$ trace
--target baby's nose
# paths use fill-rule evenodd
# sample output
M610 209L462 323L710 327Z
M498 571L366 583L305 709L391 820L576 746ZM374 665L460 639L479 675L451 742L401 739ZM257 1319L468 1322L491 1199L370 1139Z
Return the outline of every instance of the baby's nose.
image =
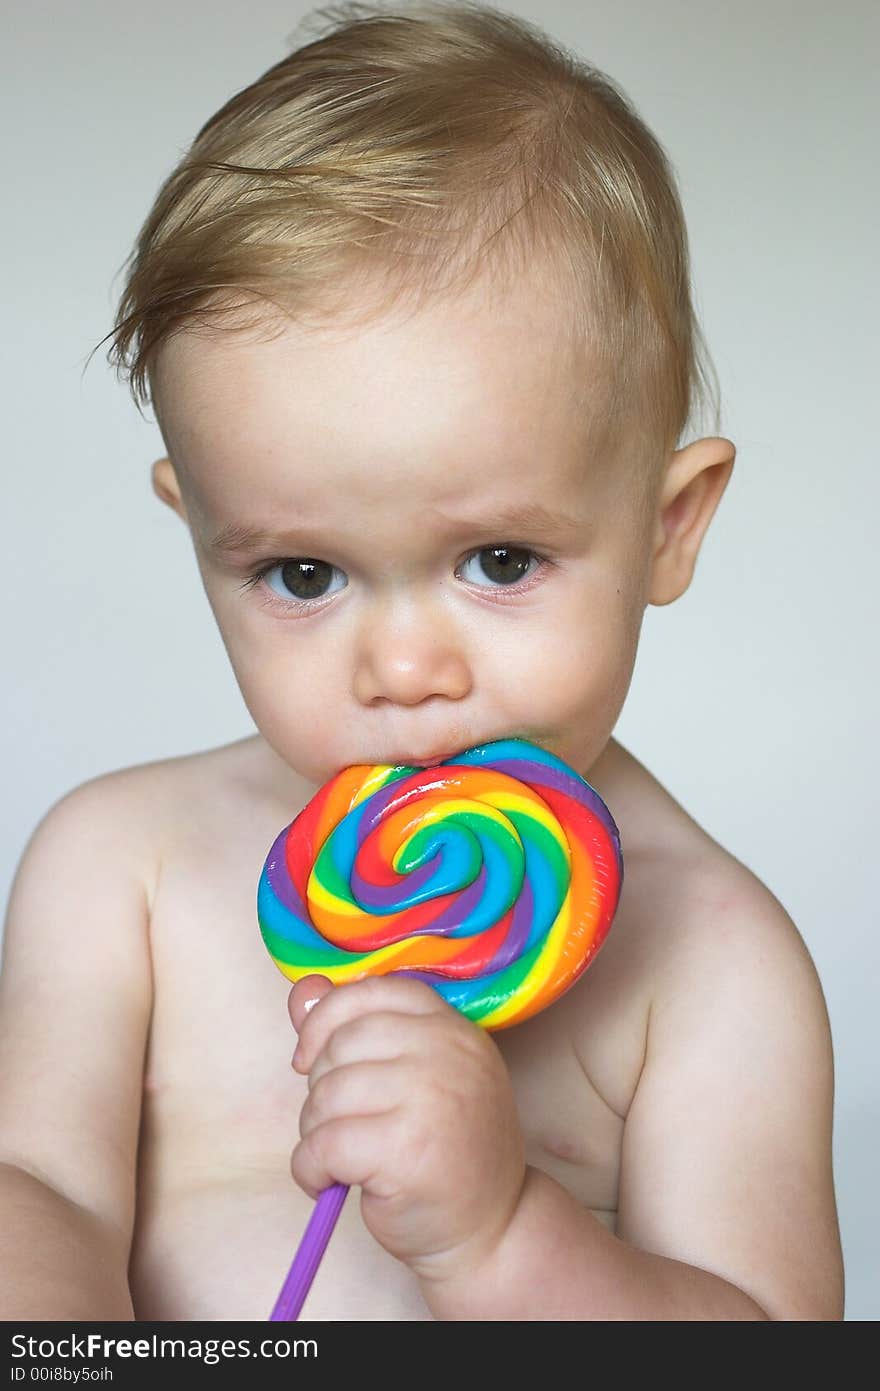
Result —
M375 605L366 615L358 635L354 677L354 695L362 704L369 705L383 700L400 705L414 705L437 695L459 701L472 689L471 665L462 635L449 617L438 612L436 605L408 603Z

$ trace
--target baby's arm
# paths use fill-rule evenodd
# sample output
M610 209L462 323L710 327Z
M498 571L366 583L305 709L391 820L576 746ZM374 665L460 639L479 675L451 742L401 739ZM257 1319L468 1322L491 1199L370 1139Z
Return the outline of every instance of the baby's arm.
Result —
M697 926L682 924L667 942L668 973L659 980L651 1011L645 1062L625 1126L620 1177L617 1235L613 1235L550 1177L530 1168L517 1212L488 1266L425 1292L435 1317L456 1319L545 1318L616 1320L835 1320L843 1317L843 1272L832 1177L833 1060L826 1008L816 970L790 917L764 886L754 879L730 900L718 893Z
M677 970L674 962L652 1012L648 1056L627 1123L621 1186L622 1237L637 1246L709 1272L750 1297L773 1320L833 1320L843 1318L843 1270L832 1173L833 1057L829 1023L820 981L802 938L783 906L755 879L742 898L718 906L715 931L683 931Z
M0 981L0 1319L133 1319L127 1271L134 1220L136 1163L144 1057L152 997L144 850L125 774L111 774L81 785L53 806L33 833L17 870L9 904Z

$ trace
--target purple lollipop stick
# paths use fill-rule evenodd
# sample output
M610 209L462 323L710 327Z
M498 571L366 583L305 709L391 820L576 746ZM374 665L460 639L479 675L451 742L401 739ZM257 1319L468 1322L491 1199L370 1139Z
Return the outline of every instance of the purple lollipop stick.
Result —
M346 1184L333 1184L319 1195L281 1291L268 1321L296 1321L335 1226L349 1189Z

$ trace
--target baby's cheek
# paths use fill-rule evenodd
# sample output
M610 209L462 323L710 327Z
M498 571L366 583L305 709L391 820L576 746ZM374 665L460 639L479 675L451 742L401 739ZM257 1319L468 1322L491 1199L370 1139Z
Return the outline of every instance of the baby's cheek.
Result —
M585 615L577 622L550 626L529 644L529 666L531 673L531 699L541 710L534 712L547 723L580 735L610 735L624 702L631 681L638 642L638 628L622 595L604 600L600 621L592 614Z
M318 784L324 783L351 760L351 737L345 744L345 727L331 698L322 701L317 692L313 702L297 702L296 708L276 701L262 725L257 725L282 758L302 776Z
M258 730L284 761L304 777L319 784L327 780L348 758L339 750L345 735L345 722L342 717L339 684L328 671L316 672L302 658L287 654L282 659L265 651L261 656L233 664L244 700Z

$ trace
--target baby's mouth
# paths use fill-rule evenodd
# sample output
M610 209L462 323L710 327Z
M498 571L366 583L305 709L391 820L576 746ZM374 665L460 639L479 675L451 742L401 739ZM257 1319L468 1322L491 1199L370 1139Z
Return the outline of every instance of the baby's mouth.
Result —
M504 740L529 741L530 736L517 732L509 732L505 731L434 751L428 754L421 752L418 757L406 750L384 751L371 763L365 759L364 763L370 766L409 767L423 769L453 762L455 758L472 749Z
M436 752L430 756L414 757L402 752L399 756L389 756L386 761L390 766L407 766L425 768L452 761L466 751L503 740L528 741L528 736L513 732L504 732L477 739L465 744L459 744L452 748Z
M424 768L438 765L451 759L458 750L443 751L424 758L415 758L406 754L396 755L388 758L387 762L392 766L410 766Z

